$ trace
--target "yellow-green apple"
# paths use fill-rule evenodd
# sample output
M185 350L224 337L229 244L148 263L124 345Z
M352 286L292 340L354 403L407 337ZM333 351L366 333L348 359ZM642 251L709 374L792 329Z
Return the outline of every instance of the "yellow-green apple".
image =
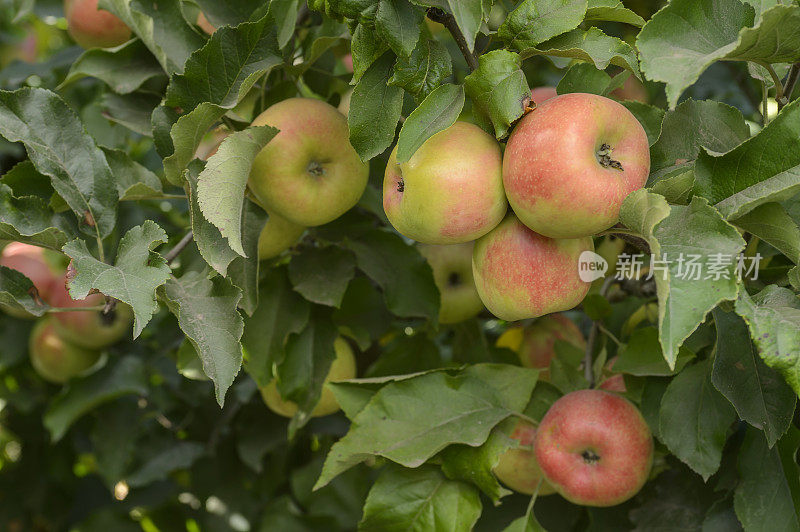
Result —
M341 336L334 341L334 348L336 355L324 383L351 379L356 377L356 361L352 350L348 343ZM296 403L282 398L277 388L277 383L273 380L266 386L260 389L264 401L270 410L284 417L293 417L298 408ZM320 400L311 412L311 417L320 417L337 412L340 408L332 391L323 385Z
M630 402L618 395L600 390L581 390L564 395L552 405L539 425L534 442L535 455L546 479L564 498L578 505L603 507L616 505L626 501L640 491L649 476L653 458L653 441L650 429L638 409Z
M518 420L512 429L511 438L517 440L519 447L506 450L500 457L497 465L493 470L494 474L506 486L520 493L531 495L538 489L537 495L548 495L556 492L544 478L535 456L533 445L536 433L536 427L528 421Z
M461 322L477 315L484 307L475 287L472 269L472 260L473 242L459 244L445 245L428 245L422 244L418 246L419 251L427 260L433 271L435 283L440 293L440 303L439 322L446 324Z
M541 87L536 87L531 90L531 99L537 106L542 104L545 100L546 101L559 95L554 87L546 86Z
M521 320L570 309L580 303L588 292L590 284L580 279L578 259L584 251L593 251L593 243L590 237L571 239L552 239L536 233L521 223L513 213L509 213L497 227L475 243L473 254L473 271L477 290L485 306L497 317L509 321Z
M630 111L614 100L593 94L571 93L551 98L526 115L515 128L508 141L503 162L503 179L506 194L514 211L523 223L538 233L553 238L575 238L595 234L618 222L620 206L627 195L643 186L648 176L650 166L649 145L644 129Z
M131 37L131 31L125 23L113 14L105 10L97 9L98 0L64 0L64 10L68 26L68 32L75 42L84 48L106 48L116 46L128 41Z
M45 318L36 322L29 339L29 353L32 366L41 377L48 381L55 383L63 383L94 365L101 354L96 351L77 346L65 340L57 333L52 319Z
M549 380L549 364L555 355L555 342L559 340L567 342L581 349L585 349L586 343L584 336L572 320L560 313L554 313L541 318L526 327L514 327L509 329L498 338L497 345L501 347L508 347L518 354L521 364L526 367L540 369L539 380Z
M349 115L350 104L352 96L352 89L348 89L341 97L340 103L338 105L337 109L345 116Z
M248 183L250 190L268 212L276 214L297 225L308 227L322 225L337 218L357 203L366 187L369 166L362 161L350 143L347 119L332 106L325 102L309 98L291 98L272 105L254 120L253 126L266 125L274 126L281 131L259 152L254 161Z
M24 274L33 284L42 300L47 300L54 287L61 281L63 273L59 272L54 261L47 257L47 251L40 247L18 242L9 242L0 253L0 266L4 266Z
M60 336L69 342L78 346L89 349L101 349L107 347L120 340L127 334L131 334L131 326L133 319L132 309L126 303L118 302L112 311L106 314L96 310L56 312L52 313L54 325ZM81 300L72 299L63 282L52 291L49 302L53 307L64 308L77 308L103 306L105 299L102 294L92 294Z
M305 228L288 221L282 217L271 213L266 223L260 234L258 242L258 250L259 260L263 260L275 257L298 242L305 231Z
M201 28L205 33L209 35L213 35L217 28L212 24L210 22L202 11L198 15L196 22L197 26Z
M502 220L507 208L502 181L502 159L499 145L494 138L475 125L465 122L457 122L448 128L433 135L405 162L397 162L397 146L392 152L388 161L383 182L383 206L389 221L403 235L425 244L453 244L471 241L486 234Z

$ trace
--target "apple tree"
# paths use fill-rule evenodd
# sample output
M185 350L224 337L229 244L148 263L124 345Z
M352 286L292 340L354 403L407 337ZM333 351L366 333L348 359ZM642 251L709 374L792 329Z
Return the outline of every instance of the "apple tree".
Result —
M603 530L800 531L800 418L800 93L800 2L782 0L0 0L0 529L11 531L566 531Z

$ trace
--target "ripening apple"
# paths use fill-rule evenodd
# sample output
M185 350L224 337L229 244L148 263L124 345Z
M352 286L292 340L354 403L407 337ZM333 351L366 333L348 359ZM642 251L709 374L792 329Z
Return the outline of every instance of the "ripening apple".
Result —
M629 100L638 101L642 103L648 103L649 95L644 85L636 77L630 76L624 81L622 86L610 92L610 95L621 100Z
M599 383L598 388L604 390L612 392L625 393L627 390L623 374L613 372L613 368L618 357L616 356L607 361L604 367L604 379Z
M650 429L638 409L630 402L618 395L600 390L581 390L564 395L552 405L539 425L534 442L535 455L546 479L564 498L578 505L603 507L616 505L628 500L641 490L649 475L653 459L653 441Z
M541 318L524 328L516 327L509 329L498 338L497 345L501 347L508 347L517 353L523 366L542 370L539 375L539 380L549 380L549 365L555 354L555 342L559 340L567 342L582 350L585 349L586 343L584 336L572 320L560 313L554 313Z
M197 26L201 28L205 33L209 35L213 35L217 28L212 24L210 22L202 11L198 15L196 22Z
M509 213L497 227L475 243L473 255L473 270L476 286L481 299L490 312L499 318L509 321L533 318L573 308L582 301L591 285L580 279L578 259L583 251L593 251L593 240L589 237L570 239L552 239L536 233L523 225L513 213Z
M341 336L334 341L334 348L336 355L324 383L351 379L356 377L356 361L352 350L348 343ZM298 408L296 403L282 398L277 388L277 383L273 380L266 386L260 389L262 397L268 408L277 414L286 417L293 417ZM320 400L311 412L311 417L320 417L337 412L340 408L335 396L331 390L323 386Z
M17 271L23 274L30 279L36 289L38 297L43 301L47 301L54 288L62 280L62 275L58 270L54 260L48 258L47 251L40 247L18 242L11 242L5 246L0 254L0 266L4 266ZM21 318L33 318L32 314L9 307L2 307L8 314Z
M642 126L629 110L614 100L593 94L570 93L547 100L525 116L514 129L508 141L503 162L503 180L507 197L514 211L522 222L537 233L553 238L577 238L595 234L617 223L622 202L632 192L643 187L649 174L650 162L648 139Z
M537 106L542 104L545 101L558 96L556 88L548 86L544 86L531 89L531 99Z
M422 244L418 246L420 252L427 260L433 271L435 283L440 293L440 303L439 322L445 324L457 323L476 316L484 307L475 287L472 269L472 258L473 242L459 244L447 245L426 245Z
M39 375L46 380L55 383L63 383L94 365L100 356L100 352L77 346L63 339L57 332L51 318L45 318L38 321L32 330L29 340L29 353L32 366Z
M295 224L277 215L270 214L268 219L260 234L258 242L258 250L259 260L263 260L275 257L298 242L307 228Z
M537 495L545 495L555 493L554 488L543 478L543 474L539 466L533 449L533 445L536 433L536 427L528 421L520 419L515 424L510 437L517 440L519 447L506 450L500 457L497 465L492 471L503 484L517 492L532 495L538 489Z
M453 244L471 241L484 235L495 227L502 220L507 208L502 181L502 158L499 144L495 139L477 126L466 122L457 122L450 127L431 136L406 162L397 163L397 145L392 152L388 161L383 182L383 206L390 223L403 235L426 244Z
M79 311L57 312L52 313L53 323L60 336L69 342L78 346L89 349L100 349L110 346L131 333L131 326L133 319L132 309L126 303L118 302L113 310L109 313L104 315L102 311ZM102 306L106 300L102 294L93 294L81 300L73 300L62 282L52 293L49 302L53 307L64 308L76 308Z
M259 153L254 160L248 182L249 189L268 212L276 214L297 225L308 227L321 225L336 219L358 202L366 186L369 170L350 143L347 119L328 103L313 98L292 98L274 104L256 117L252 125L269 125L281 130Z
M68 32L75 42L84 48L105 48L117 46L126 42L131 38L131 32L128 26L115 15L105 10L97 9L98 0L64 0L64 10L68 25Z

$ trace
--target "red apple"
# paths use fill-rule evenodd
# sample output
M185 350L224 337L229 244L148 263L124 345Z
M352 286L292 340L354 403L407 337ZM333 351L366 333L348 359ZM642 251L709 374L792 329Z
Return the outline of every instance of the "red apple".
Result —
M624 393L627 391L624 376L618 373L613 373L613 367L618 357L615 356L607 362L604 368L604 373L607 374L602 382L598 386L598 388L611 392Z
M580 390L563 396L552 405L539 425L534 443L535 455L546 479L564 497L575 504L600 507L613 506L626 501L639 492L648 478L653 458L653 439L649 428L640 412L632 403L617 395L602 390Z
M131 334L131 326L133 319L132 309L126 304L118 302L113 311L108 314L104 314L100 311L73 311L52 313L54 325L59 335L67 341L78 346L89 349L102 349L120 340L127 334ZM100 294L93 294L81 300L73 300L63 283L53 290L49 303L54 307L65 308L75 308L100 306L104 304L105 298Z
M131 31L125 23L113 14L107 11L98 9L98 0L64 0L64 10L68 25L68 31L72 38L81 46L85 48L105 48L117 46L131 39Z
M536 87L531 90L531 99L537 106L542 104L545 100L546 101L559 95L554 87L546 86L541 87Z
M57 333L51 318L45 318L37 322L32 331L29 341L29 353L32 366L41 377L48 381L56 383L63 383L94 365L100 356L99 352L77 346L66 341Z
M533 445L536 433L536 427L527 421L517 420L510 437L517 440L519 447L510 449L504 452L500 457L497 466L493 469L494 473L503 484L517 492L532 495L538 486L538 495L546 495L555 493L554 488L544 479L533 450Z
M388 161L383 182L383 206L390 223L403 235L426 244L453 244L467 242L483 236L502 220L507 208L502 182L502 158L499 143L476 125L465 122L457 122L448 128L433 135L405 162L397 162L397 146L392 152Z
M643 84L639 80L632 76L629 76L623 83L622 87L616 89L609 94L620 100L629 100L638 101L644 103L648 103L649 95Z
M502 334L496 344L501 347L507 347L515 351L519 356L521 364L526 367L540 369L539 380L549 380L549 365L555 354L555 344L556 340L566 341L580 349L585 349L586 342L582 333L572 320L560 313L555 313L541 318L524 328L519 327L511 328Z
M552 238L575 238L595 234L617 223L621 204L627 195L643 186L649 174L650 160L648 140L643 128L631 112L614 100L593 94L573 93L559 96L546 101L524 117L515 128L508 141L503 162L503 180L506 194L514 211L523 223L536 232Z
M46 259L46 251L40 247L18 242L11 242L5 246L0 254L0 266L4 266L20 272L30 279L37 290L41 299L47 301L53 289L61 281L61 276L53 266Z
M353 73L353 60L352 55L349 53L342 56L341 60L343 64L348 72Z
M297 225L307 227L322 225L337 218L357 203L366 187L369 171L368 165L362 162L350 143L347 120L337 109L325 102L310 98L291 98L272 105L254 120L253 125L269 125L281 130L257 155L252 166L248 186L253 194L268 212L276 214Z
M473 272L478 292L486 307L497 317L509 321L532 318L573 308L583 300L590 286L579 278L578 259L582 252L594 250L591 237L575 239L552 239L536 233L525 226L511 212L496 228L475 243L473 255Z

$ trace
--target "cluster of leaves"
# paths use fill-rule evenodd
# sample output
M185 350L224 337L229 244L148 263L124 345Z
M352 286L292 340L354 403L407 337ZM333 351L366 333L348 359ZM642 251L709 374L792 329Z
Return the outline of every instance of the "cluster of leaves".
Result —
M100 0L131 28L136 38L114 49L82 51L64 44L60 1L0 2L0 13L11 22L47 26L55 48L39 63L14 62L0 70L0 200L0 237L62 251L77 269L70 289L77 299L94 290L129 304L135 312L134 338L113 348L98 371L57 390L37 379L26 359L27 323L1 316L2 454L0 520L3 529L152 530L329 530L334 529L515 530L650 529L667 522L680 529L800 530L800 430L793 422L800 385L800 203L800 102L787 93L800 61L800 5L792 1L674 0L665 6L604 0L375 0L167 1ZM455 326L436 327L439 297L430 269L414 247L386 225L378 193L388 150L396 141L399 160L407 160L426 139L460 119L472 120L502 141L530 104L530 86L552 84L561 92L610 94L630 77L645 81L655 104L623 102L645 126L651 146L652 171L647 187L626 199L620 220L667 267L655 279L655 299L640 284L590 296L573 316L586 329L602 330L592 350L596 380L611 356L657 439L657 464L644 491L624 506L607 510L578 508L555 496L529 501L502 488L490 471L513 441L507 437L509 419L519 412L538 420L559 395L590 386L580 366L585 355L559 343L550 383L536 383L536 372L517 366L514 353L492 346L506 325L486 315ZM251 160L278 131L248 124L270 104L298 94L337 103L350 91L350 142L371 167L370 184L357 207L335 222L311 230L291 253L259 265L256 240L268 216L245 196ZM334 355L333 341L342 333L357 347L360 380L332 385L345 414L309 420ZM738 280L733 262L716 278L686 279L676 255L699 255L703 264L740 252L763 257L758 279ZM49 308L29 297L30 281L0 267L0 302L42 316ZM267 411L256 390L277 376L281 394L301 407L288 423ZM220 123L232 133L205 164L194 156ZM200 9L218 29L209 39L192 24ZM657 299L657 318L634 325L633 315ZM769 90L781 112L770 117ZM352 76L339 59L352 53Z

